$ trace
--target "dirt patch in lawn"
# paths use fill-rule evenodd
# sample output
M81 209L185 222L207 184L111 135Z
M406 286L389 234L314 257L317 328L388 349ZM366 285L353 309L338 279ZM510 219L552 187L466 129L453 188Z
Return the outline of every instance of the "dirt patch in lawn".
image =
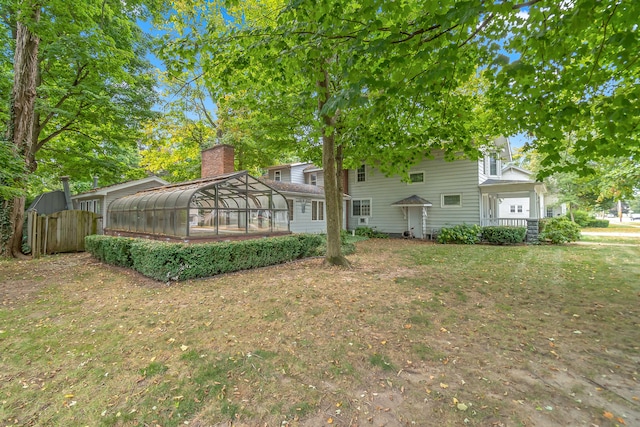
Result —
M2 389L0 416L3 425L58 425L323 426L518 426L591 426L640 425L640 326L637 308L640 297L640 268L637 263L638 247L508 247L436 245L417 241L375 239L359 243L350 269L322 267L322 259L312 259L253 271L166 285L149 280L132 271L100 264L86 254L55 255L32 261L0 261L0 278L0 352Z

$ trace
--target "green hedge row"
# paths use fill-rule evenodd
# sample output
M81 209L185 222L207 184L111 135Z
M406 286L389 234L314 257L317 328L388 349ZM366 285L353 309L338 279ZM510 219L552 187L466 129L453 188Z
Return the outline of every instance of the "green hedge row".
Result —
M475 244L481 241L485 241L492 244L516 244L524 242L526 237L526 227L491 226L481 227L475 224L462 224L449 227L442 228L438 234L437 241L444 244L450 243L461 244Z
M483 240L493 244L514 244L523 243L525 240L527 231L526 227L493 226L487 226L482 228L482 238Z
M320 255L319 249L323 239L317 235L297 234L288 236L228 242L215 242L195 244L171 243L150 240L98 235L86 236L85 241L86 250L103 262L115 265L133 268L144 275L160 281L174 281L205 277L236 271L273 265L311 256Z

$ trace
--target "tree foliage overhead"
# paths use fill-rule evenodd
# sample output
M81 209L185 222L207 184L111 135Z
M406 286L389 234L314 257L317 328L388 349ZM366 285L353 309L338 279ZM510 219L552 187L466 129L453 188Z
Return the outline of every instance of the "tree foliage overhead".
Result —
M73 179L90 181L93 174L101 175L105 184L131 177L131 169L137 167L137 141L141 133L140 123L151 116L150 110L156 99L154 88L155 76L146 55L150 47L150 41L140 28L137 21L158 10L162 2L140 0L123 2L114 0L100 1L92 0L78 3L72 7L65 1L49 1L42 5L40 21L31 27L41 40L38 56L37 98L31 148L25 155L28 161L36 161L40 167L33 178L69 174ZM3 37L10 37L15 32L16 14L21 2L10 0L3 0L1 6L3 21ZM10 103L0 104L0 117L7 113ZM0 70L8 69L5 55Z
M637 18L640 14L640 2L612 0L587 0L553 1L540 0L527 2L531 5L520 13L496 16L488 27L487 43L495 42L493 48L496 60L488 67L493 79L492 93L497 105L502 105L503 117L510 130L528 132L534 139L532 145L542 156L543 175L562 170L572 170L584 175L594 170L591 162L616 157L636 163L640 162L640 87L639 38ZM517 60L508 63L505 53Z

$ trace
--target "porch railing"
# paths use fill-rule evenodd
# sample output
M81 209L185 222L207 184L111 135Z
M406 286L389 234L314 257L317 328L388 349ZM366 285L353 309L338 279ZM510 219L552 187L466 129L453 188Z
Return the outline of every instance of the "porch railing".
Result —
M527 227L528 219L524 218L482 218L480 226L502 226L523 227Z

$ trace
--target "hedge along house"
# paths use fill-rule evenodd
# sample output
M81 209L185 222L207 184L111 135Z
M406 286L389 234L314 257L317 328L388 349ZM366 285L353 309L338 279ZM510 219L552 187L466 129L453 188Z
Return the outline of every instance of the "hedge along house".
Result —
M222 144L202 151L202 179L151 189L118 199L111 203L108 210L110 226L106 234L141 236L158 239L190 241L249 237L289 233L288 205L284 196L274 189L243 171L234 172L234 152L232 146Z

